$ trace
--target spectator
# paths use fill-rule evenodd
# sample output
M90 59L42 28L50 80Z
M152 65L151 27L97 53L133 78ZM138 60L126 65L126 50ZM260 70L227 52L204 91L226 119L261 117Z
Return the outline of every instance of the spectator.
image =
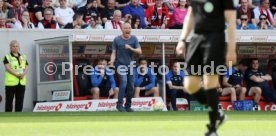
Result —
M54 10L54 8L52 6L52 0L42 0L42 5L41 6L37 6L34 10L36 19L37 21L35 22L38 22L44 20L44 10L47 8L51 8L53 11L53 15L55 15Z
M101 14L101 18L103 22L104 25L108 20L112 20L113 18L114 11L116 10L115 5L115 0L108 0L108 7L104 8L106 9L102 11Z
M223 80L222 84L224 88L220 92L222 96L225 96L230 94L231 98L231 99L232 104L235 100L236 102L236 94L239 95L239 100L244 100L246 91L246 88L242 86L244 78L244 72L246 71L247 67L247 65L245 61L243 60L241 60L238 65L238 66L233 67L229 69L228 70L224 76L223 75Z
M38 29L60 29L59 25L58 24L53 18L53 12L52 8L46 8L44 11L44 19L38 23Z
M98 6L100 11L103 11L107 6L108 8L108 0L96 0Z
M154 6L155 4L154 0L140 0L140 4L145 10L149 8L150 7Z
M8 16L8 11L10 10L8 10L6 5L3 0L0 0L0 16L2 16L2 18L7 18Z
M155 5L151 7L149 7L146 11L146 17L152 28L165 29L167 26L167 21L170 19L169 16L167 7L163 4L163 0L155 0Z
M130 0L130 4L124 7L123 10L123 16L127 19L132 18L128 16L132 16L136 15L140 16L140 21L141 21L140 23L142 28L145 28L148 24L149 23L145 20L147 20L145 16L144 8L140 5L139 4L138 0Z
M92 84L91 92L94 100L95 99L99 99L100 95L102 97L107 97L109 98L114 96L114 98L118 98L118 88L116 87L116 83L114 77L114 76L111 70L107 68L107 61L102 59L98 61L98 64L91 75L91 86Z
M252 9L250 9L249 4L249 0L241 0L241 6L237 8L237 25L241 25L241 23L242 23L240 19L241 17L241 15L246 14L247 14L248 21L246 22L251 23L256 26L257 23L256 22L254 13Z
M256 29L255 25L254 25L250 23L249 24L249 19L247 14L243 14L241 15L239 21L240 19L241 23L240 25L237 25L237 29L244 30L255 30Z
M274 24L273 17L273 16L269 8L269 0L261 0L261 4L258 8L257 6L253 11L254 11L255 18L257 21L258 24L260 22L259 18L261 14L265 14L267 17L269 25L273 25Z
M112 21L109 21L105 23L105 29L121 29L122 28L121 15L121 11L119 10L115 10L114 13Z
M117 8L119 8L120 10L124 10L122 9L130 3L130 0L116 0L116 4L115 2Z
M262 90L258 92L259 94L261 91L262 96L269 102L273 102L276 103L276 91L269 87L268 82L268 81L272 80L271 76L270 75L265 73L261 70L259 68L259 63L258 59L252 59L251 64L251 68L248 70L247 70L245 75L246 79L247 89L251 91L247 92L247 95L251 95L252 91L251 93L252 88L255 88L255 90Z
M273 15L275 15L276 9L276 1L274 0L270 0L270 9Z
M72 9L72 8L67 7L67 0L59 0L60 6L60 7L55 9L56 21L57 19L58 24L62 27L66 25L67 23L72 22L73 22L73 18L74 12Z
M37 7L42 6L42 0L29 0L28 8L29 12L34 12L34 9Z
M5 56L3 62L5 66L6 71L5 72L5 82L6 96L5 111L8 112L12 112L13 108L13 100L15 96L15 112L22 112L23 107L25 90L26 84L26 75L28 71L28 64L26 55L22 54L19 53L19 42L15 40L14 40L10 42L10 53Z
M188 8L187 1L188 0L179 0L178 6L174 9L173 16L172 26L173 25L171 28L174 29L182 29L183 23L185 18L188 11L187 6Z
M74 11L78 10L80 8L85 6L85 4L86 6L89 0L69 0L68 4L69 2L69 8L70 6L73 10L74 8Z
M71 23L67 23L64 27L64 29L81 29L83 22L82 17L83 19L83 15L79 13L75 13L77 14L74 14L73 18L73 22Z
M12 27L5 22L7 22L7 18L3 15L0 15L0 29L5 29L10 28Z
M14 0L5 0L5 3L9 9L13 8L14 6ZM21 4L23 6L27 8L28 4L28 1L27 0L23 0Z
M172 69L173 70L170 70L166 76L167 91L166 89L167 96L170 96L170 99L172 107L174 111L177 111L176 104L176 100L177 96L181 95L184 96L183 92L184 90L184 76L185 76L183 71L180 71L180 66L178 62L174 62Z
M13 3L13 8L10 9L8 13L8 18L11 19L12 24L13 22L13 27L16 28L22 28L22 22L21 18L24 11L28 11L27 10L22 4L22 0L14 0Z
M141 23L140 18L138 15L134 15L131 19L131 25L132 29L141 29L140 21Z
M127 22L122 25L122 35L116 37L113 41L112 48L112 52L109 64L113 66L115 63L115 66L118 72L120 79L119 93L118 100L116 108L121 112L125 112L125 111L129 112L133 112L133 109L131 108L132 98L134 94L133 91L133 76L131 73L129 66L132 64L134 57L134 53L139 55L143 54L142 53L141 47L136 36L132 35L131 34L131 25ZM123 100L124 96L126 96L125 107L123 107Z
M52 0L52 4L51 7L53 7L55 9L60 7L60 3L59 0ZM68 6L67 4L66 6Z
M170 11L174 11L174 8L176 8L179 2L179 0L165 0L163 1L164 3Z
M136 98L148 96L153 95L154 97L158 97L159 96L159 92L157 87L156 86L156 79L153 73L152 74L153 70L150 68L148 68L147 60L145 58L141 58L139 61L139 66L138 68L134 70L134 86L135 92L134 97Z
M24 11L22 15L22 19L21 17L22 23L22 27L25 29L35 29L35 25L30 21L30 16L28 11Z
M260 6L261 4L261 0L251 0L252 2L252 7L255 8Z
M97 7L97 5L96 0L88 0L86 5L82 7L77 10L78 13L83 14L83 19L86 24L92 17L95 17L100 18L99 13Z
M103 29L102 25L101 20L97 20L97 18L91 18L89 22L89 25L85 28L88 29Z
M274 29L270 24L268 20L267 21L267 16L265 14L261 14L259 18L260 21L257 25L257 29L261 29L265 30L270 29Z

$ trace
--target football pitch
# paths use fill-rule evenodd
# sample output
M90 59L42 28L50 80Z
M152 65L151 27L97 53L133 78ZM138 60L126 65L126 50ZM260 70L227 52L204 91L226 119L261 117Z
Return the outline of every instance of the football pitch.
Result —
M203 136L206 130L206 125L208 121L206 112L183 112L180 111L176 112L138 112L130 113L108 112L89 112L39 113L0 113L0 136ZM225 112L228 116L228 121L222 125L218 132L219 136L276 136L276 112Z

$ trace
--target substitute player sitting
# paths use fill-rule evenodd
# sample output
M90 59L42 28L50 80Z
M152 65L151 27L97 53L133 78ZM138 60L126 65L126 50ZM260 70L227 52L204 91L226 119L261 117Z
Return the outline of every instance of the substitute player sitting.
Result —
M222 83L224 88L222 90L221 95L224 96L229 95L230 93L231 99L232 104L236 99L237 96L235 95L239 95L239 100L244 100L246 91L246 88L244 87L242 87L242 85L244 78L244 74L247 68L246 62L243 60L241 60L238 65L238 66L233 67L229 69L223 77L223 83Z
M135 94L134 96L135 98L148 96L153 95L154 97L158 97L159 96L159 92L157 87L156 86L156 79L153 73L153 69L152 71L148 66L147 60L145 58L141 58L139 61L139 66L138 68L134 70L134 80Z
M172 107L174 111L177 111L176 102L177 95L178 97L180 94L182 98L185 95L183 94L184 88L184 83L183 85L184 77L184 72L180 70L180 66L178 62L174 62L172 69L173 70L170 70L166 76L166 80L167 88L166 93L168 97L170 97Z
M116 83L114 77L114 75L111 69L107 68L107 61L103 59L102 59L100 60L99 60L97 65L91 75L91 84L92 86L91 91L93 99L99 99L100 95L101 97L105 97L112 98L110 97L117 98L118 96L118 88L116 87Z

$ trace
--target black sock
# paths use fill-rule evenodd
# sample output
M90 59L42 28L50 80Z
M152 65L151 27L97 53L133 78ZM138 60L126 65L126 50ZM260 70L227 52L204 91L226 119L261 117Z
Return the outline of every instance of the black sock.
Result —
M196 97L197 102L198 101L202 104L207 104L207 100L206 91L202 88L200 88L200 90L192 95L195 99Z
M210 89L206 90L207 100L207 102L210 107L209 116L210 124L210 128L215 131L216 129L216 121L219 115L218 112L219 96L217 91L215 87L214 89Z

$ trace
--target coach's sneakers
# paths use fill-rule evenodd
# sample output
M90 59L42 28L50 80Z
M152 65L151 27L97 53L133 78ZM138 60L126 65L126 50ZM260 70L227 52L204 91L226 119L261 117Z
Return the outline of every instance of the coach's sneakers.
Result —
M220 125L221 126L227 119L227 114L226 116L222 110L219 110L219 116L216 122L216 124L215 128L218 129Z
M218 136L214 128L211 128L210 125L207 125L208 131L209 132L205 133L205 136Z
M116 109L120 112L126 112L126 110L122 105L118 105L117 103Z
M125 107L126 112L134 112L134 110L133 109L129 107Z

